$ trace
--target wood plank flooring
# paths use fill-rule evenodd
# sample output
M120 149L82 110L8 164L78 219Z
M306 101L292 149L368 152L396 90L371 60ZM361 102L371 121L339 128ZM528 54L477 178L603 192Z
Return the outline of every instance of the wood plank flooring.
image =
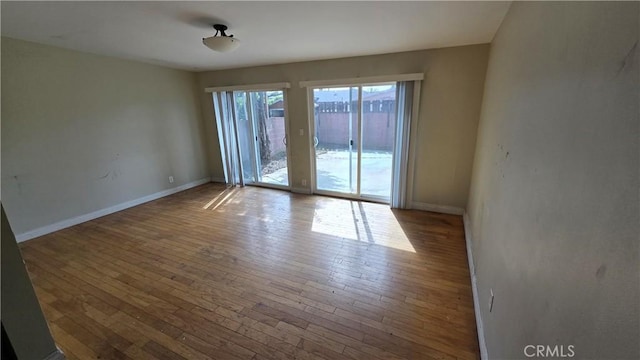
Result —
M460 217L426 212L391 210L385 205L297 194L253 187L227 189L219 184L208 184L20 244L22 252L42 308L57 343L70 359L479 359L479 354L462 221Z

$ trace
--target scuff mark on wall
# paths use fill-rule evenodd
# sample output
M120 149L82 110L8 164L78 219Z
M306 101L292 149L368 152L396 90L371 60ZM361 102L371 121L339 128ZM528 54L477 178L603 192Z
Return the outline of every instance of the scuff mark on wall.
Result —
M13 178L15 181L18 191L19 194L22 194L22 185L20 181L19 180L17 175L14 175Z
M597 270L595 274L596 279L600 281L601 280L603 279L606 273L607 268L606 264L602 264Z
M116 169L112 170L108 170L104 175L97 177L96 180L100 180L110 178L111 180L115 180L117 177L121 175L121 171L120 171Z
M9 182L12 183L15 187L19 195L24 195L24 189L25 185L28 185L28 180L25 180L26 177L28 179L29 175L21 175L17 174L19 175L12 175L4 177L3 177L3 181L8 182L4 179L9 179L8 183Z
M637 40L627 53L623 59L622 58L621 64L617 72L616 71L616 76L620 74L627 66L627 65L632 63L636 53L638 42Z

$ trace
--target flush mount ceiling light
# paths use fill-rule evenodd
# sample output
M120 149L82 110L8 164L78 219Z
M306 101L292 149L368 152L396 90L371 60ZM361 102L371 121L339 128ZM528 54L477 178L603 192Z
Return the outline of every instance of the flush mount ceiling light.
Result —
M222 52L227 52L231 51L235 49L239 46L239 40L232 35L228 35L224 32L228 29L226 25L216 24L212 26L216 31L215 35L207 38L203 38L203 44L209 48L215 51Z

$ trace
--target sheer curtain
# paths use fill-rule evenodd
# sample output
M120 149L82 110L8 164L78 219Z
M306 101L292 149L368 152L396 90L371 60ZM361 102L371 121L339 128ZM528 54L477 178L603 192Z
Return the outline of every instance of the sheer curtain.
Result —
M243 174L238 145L238 133L235 118L233 102L233 92L229 91L223 91L221 92L213 92L212 95L216 120L216 123L219 139L220 150L222 157L226 185L236 186L237 185L244 186Z
M397 117L395 133L394 154L392 164L393 169L392 174L392 187L390 203L391 207L402 209L408 208L410 199L408 199L412 182L409 166L410 154L410 144L412 121L413 114L417 104L414 104L414 93L419 92L420 81L403 81L397 83Z

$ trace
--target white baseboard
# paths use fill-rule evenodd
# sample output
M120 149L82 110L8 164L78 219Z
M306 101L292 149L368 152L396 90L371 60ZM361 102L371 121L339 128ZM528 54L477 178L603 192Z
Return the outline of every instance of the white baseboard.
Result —
M311 190L307 188L303 188L293 187L291 188L291 192L295 193L306 194L312 194Z
M209 177L195 181L181 185L177 187L165 190L136 199L119 204L83 215L68 219L38 228L16 235L17 242L22 242L28 240L57 231L88 221L107 215L154 200L192 188L212 181Z
M484 333L483 324L480 309L480 304L477 286L477 281L474 262L473 258L472 247L471 222L468 213L465 211L463 215L463 219L468 260L471 279L475 314L478 337L481 359L484 360L489 360Z
M66 357L62 351L58 348L57 350L53 352L43 359L44 360L65 360L66 358Z
M436 205L427 203L411 201L409 208L411 209L435 212L449 214L458 215L462 215L465 209L457 207L444 205Z

